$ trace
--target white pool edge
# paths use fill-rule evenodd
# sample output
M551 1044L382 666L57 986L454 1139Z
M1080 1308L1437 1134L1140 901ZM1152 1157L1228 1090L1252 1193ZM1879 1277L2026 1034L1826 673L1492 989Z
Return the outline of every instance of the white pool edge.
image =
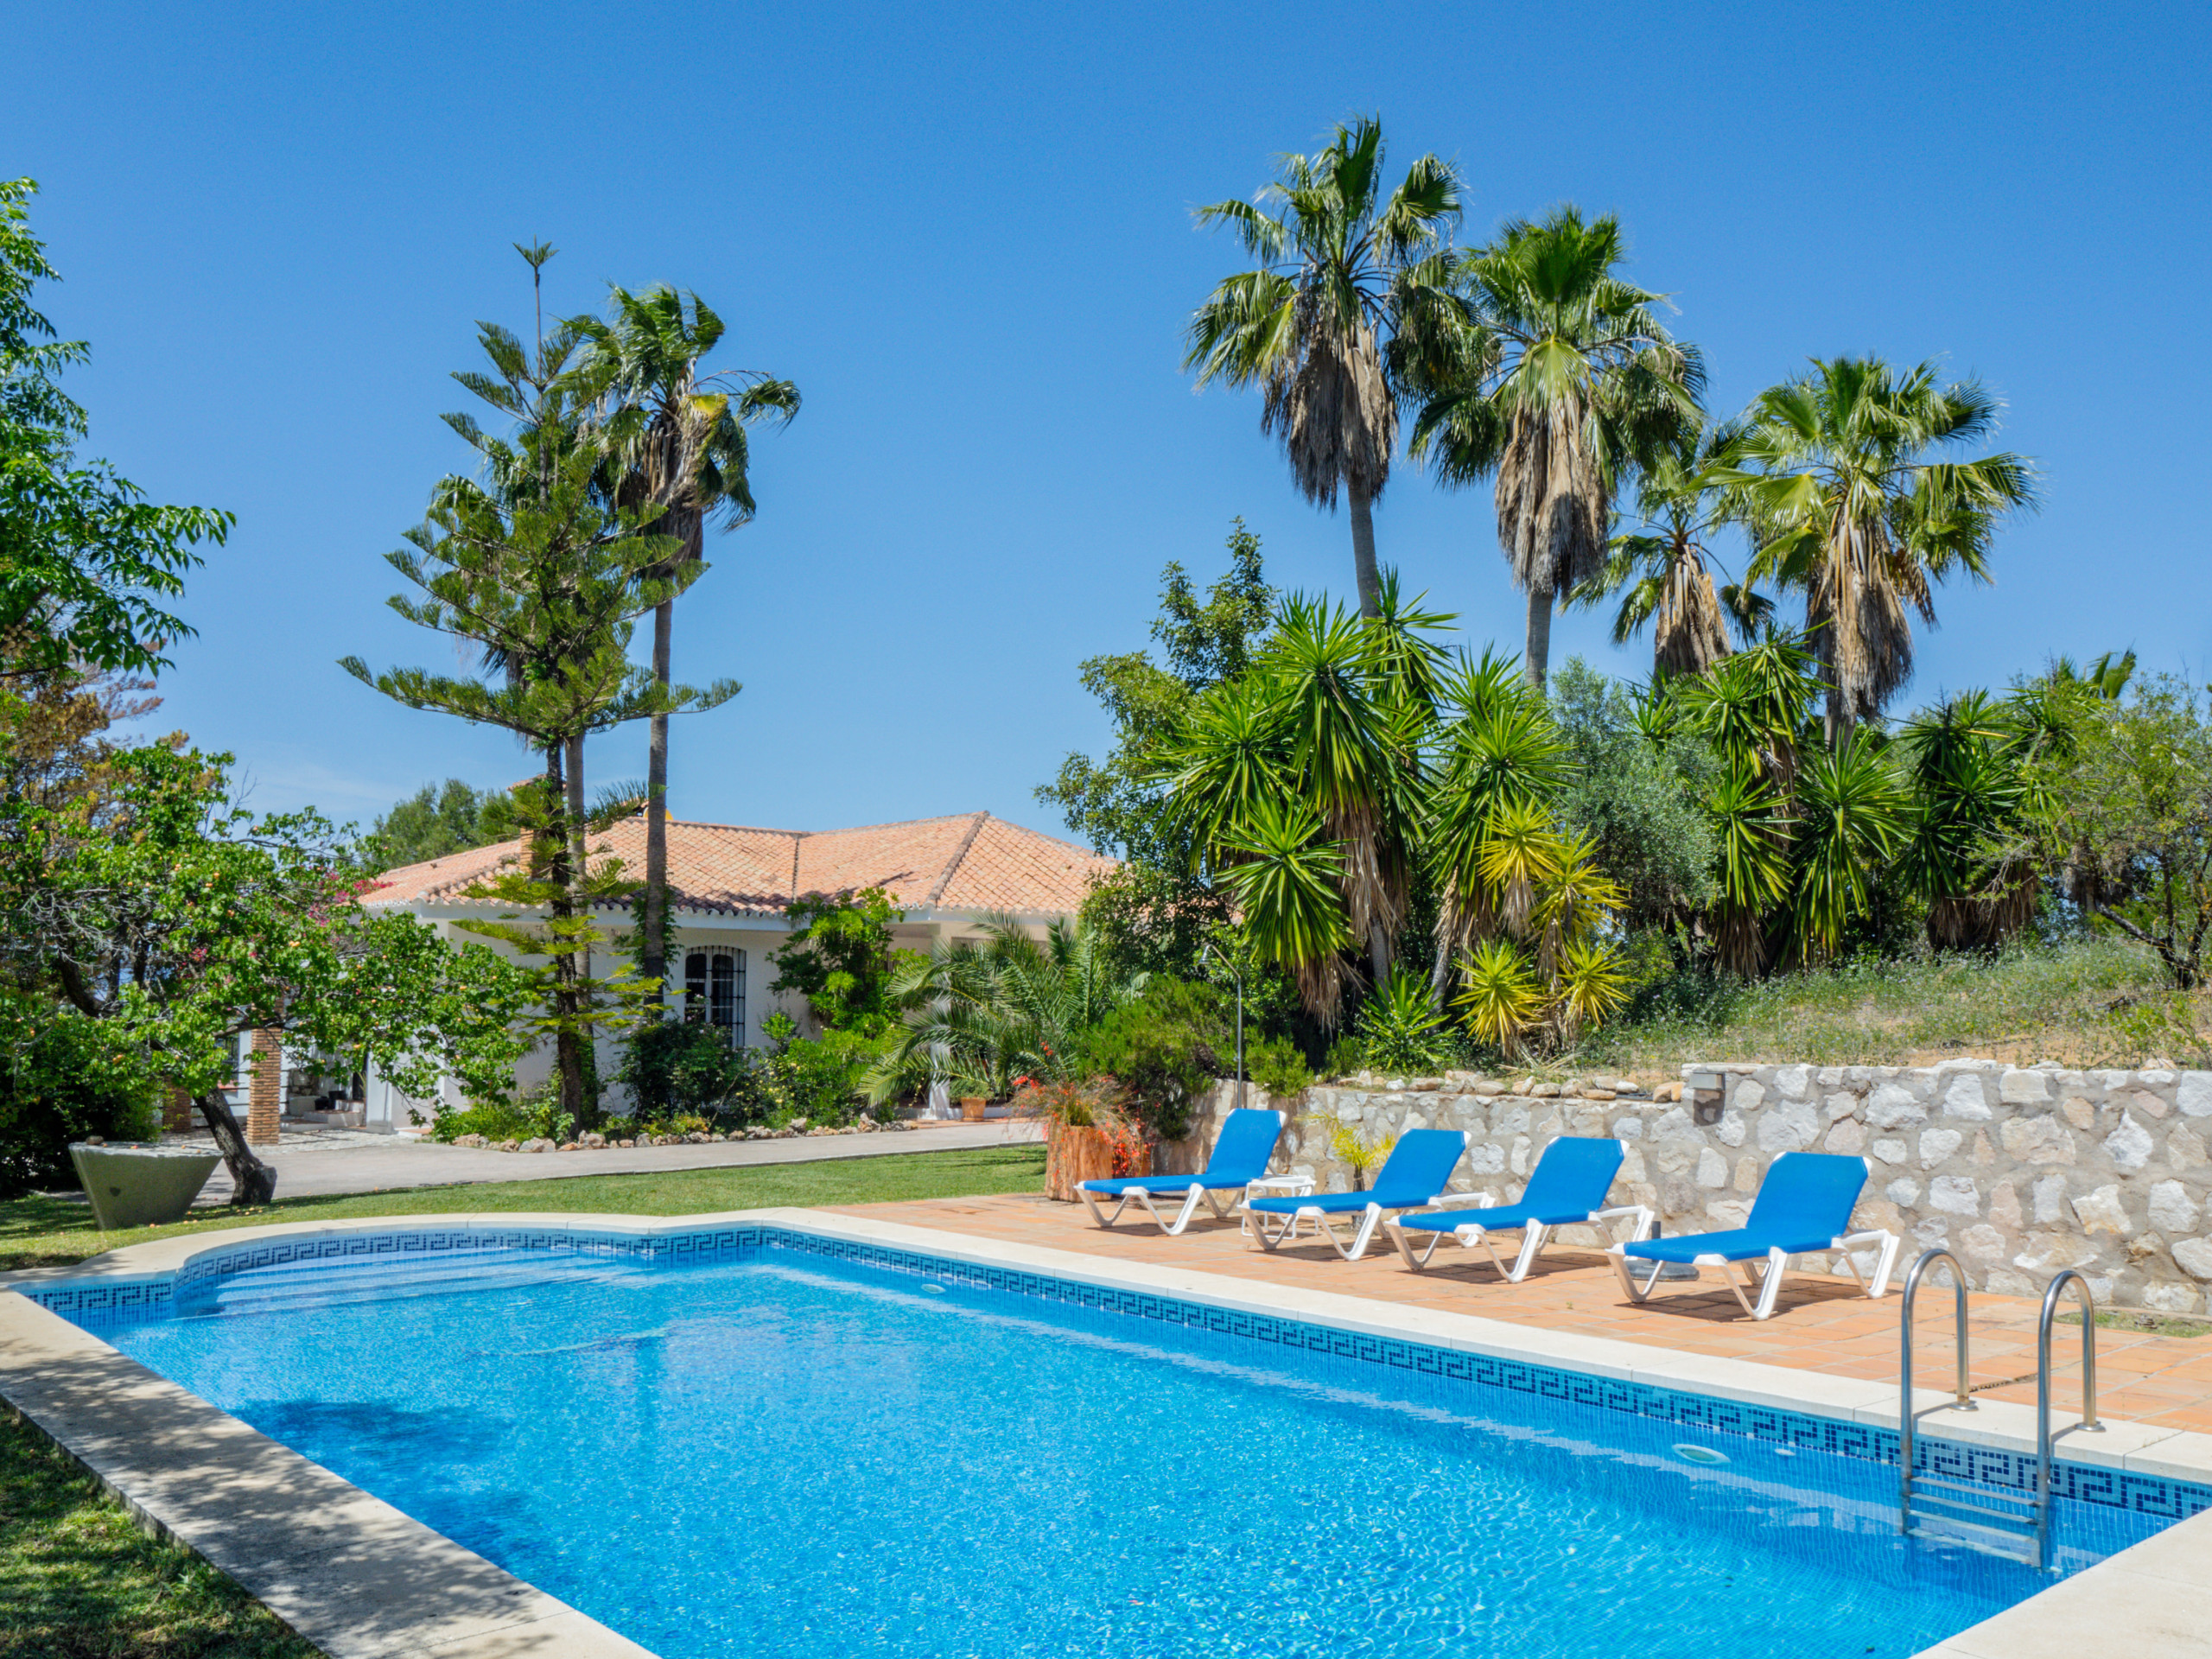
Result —
M648 1651L280 1446L24 1297L0 1294L0 1395L55 1438L147 1522L207 1557L335 1659L435 1653L442 1659L610 1659ZM1899 1419L1897 1387L1304 1288L973 1236L874 1218L780 1208L672 1217L505 1211L383 1217L224 1230L124 1248L72 1268L0 1274L0 1292L74 1282L143 1281L175 1274L197 1257L255 1239L431 1230L550 1228L631 1237L679 1234L746 1223L1206 1305L1894 1430ZM2212 1656L2212 1510L2171 1527L1929 1650L1920 1659L2072 1659L2087 1651L2125 1651L2133 1659ZM244 1527L239 1506L209 1491L265 1496L271 1484L372 1525L380 1562L409 1561L382 1573L372 1609L333 1583L327 1542L303 1550L276 1527ZM2062 1435L2058 1452L2068 1461L2212 1485L2212 1435L2113 1421L2103 1433ZM1967 1420L1944 1408L1946 1393L1915 1390L1919 1434L2032 1455L2036 1413L2028 1406L1986 1402ZM131 1421L152 1433L143 1446L123 1445L99 1413L39 1373L83 1375L130 1402Z

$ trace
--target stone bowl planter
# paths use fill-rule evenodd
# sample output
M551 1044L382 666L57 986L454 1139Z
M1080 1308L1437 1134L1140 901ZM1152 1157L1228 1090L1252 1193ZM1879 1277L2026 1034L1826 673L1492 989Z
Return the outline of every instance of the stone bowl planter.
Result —
M134 1143L97 1146L72 1142L68 1151L101 1230L116 1230L182 1220L221 1157L219 1154Z

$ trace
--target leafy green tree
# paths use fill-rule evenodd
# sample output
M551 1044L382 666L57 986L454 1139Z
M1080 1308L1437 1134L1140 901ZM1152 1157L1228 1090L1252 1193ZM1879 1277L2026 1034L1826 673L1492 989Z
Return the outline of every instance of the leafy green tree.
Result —
M1573 658L1554 677L1550 709L1564 747L1564 779L1554 800L1562 830L1591 839L1598 864L1624 890L1619 920L1628 930L1665 934L1681 958L1688 956L1697 920L1719 893L1713 871L1719 846L1704 801L1720 770L1708 746L1680 730L1655 740L1637 726L1634 693Z
M24 178L0 181L0 678L54 674L86 667L146 672L167 665L164 646L194 632L167 607L182 593L185 574L199 562L195 545L223 543L234 521L229 513L205 508L154 505L104 461L79 461L74 448L88 430L86 411L60 389L62 372L90 359L86 341L58 340L52 324L31 302L36 284L59 279L29 226L28 205L37 187Z
M1418 976L1397 972L1369 1000L1358 1017L1354 1031L1363 1064L1379 1071L1400 1073L1430 1072L1451 1065L1461 1058L1459 1046L1445 1016L1433 1007L1426 985Z
M1932 626L1934 588L1957 572L1986 582L1997 521L2036 502L2032 470L2024 457L2005 452L1966 461L1936 458L1992 435L2001 404L1974 379L1942 385L1931 362L1899 374L1879 358L1815 359L1810 373L1763 392L1747 412L1737 464L1716 469L1715 478L1742 494L1758 548L1749 576L1804 593L1807 633L1827 690L1827 737L1838 743L1854 722L1878 716L1910 677L1914 657L1910 610Z
M785 909L792 928L785 944L771 956L779 973L769 988L774 993L794 991L804 996L822 1028L876 1036L889 1029L896 1017L888 990L899 955L893 946L891 927L906 918L882 888L802 895Z
M1096 885L1083 907L1085 923L1124 970L1198 978L1208 931L1230 918L1230 898L1210 880L1189 835L1164 808L1167 786L1159 774L1171 741L1196 697L1248 674L1271 626L1275 595L1265 578L1260 539L1238 518L1228 539L1230 569L1200 594L1182 564L1170 562L1162 573L1160 608L1149 632L1159 650L1096 657L1082 664L1082 682L1103 707L1114 723L1114 746L1102 760L1071 753L1053 782L1038 787L1037 798L1056 808L1074 833L1122 860L1121 868Z
M1533 685L1546 684L1554 601L1599 576L1605 564L1607 526L1620 474L1640 454L1654 452L1679 426L1694 426L1704 383L1701 359L1694 349L1675 342L1656 319L1662 296L1629 284L1616 273L1627 254L1620 224L1608 214L1588 221L1570 204L1539 221L1511 220L1491 245L1454 257L1450 280L1460 306L1422 308L1420 327L1402 330L1396 346L1400 380L1420 405L1408 450L1450 486L1495 478L1498 541L1528 606L1524 668Z
M1059 810L1071 830L1098 849L1135 863L1162 870L1190 864L1188 843L1175 837L1160 807L1166 791L1158 775L1163 753L1195 697L1213 687L1242 679L1263 646L1274 613L1274 593L1265 579L1260 540L1239 518L1227 540L1230 568L1200 596L1180 562L1171 562L1162 572L1159 613L1149 628L1163 660L1143 651L1090 658L1079 667L1083 685L1103 706L1114 725L1115 744L1103 761L1071 753L1054 781L1036 789L1036 798Z
M364 868L372 874L429 861L515 837L517 830L513 800L505 790L476 790L460 779L448 779L442 785L427 785L378 817L361 842L359 855Z
M652 674L664 690L671 686L674 600L702 569L703 530L713 518L730 530L750 521L758 509L750 487L748 428L770 419L785 424L798 412L801 398L795 384L750 369L702 372L701 363L722 340L726 325L697 296L658 284L637 293L613 287L610 320L576 321L592 342L588 373L611 399L599 436L615 469L613 499L641 524L673 543L669 559L654 573L668 582L654 612ZM641 966L656 997L665 974L667 719L664 710L650 718Z
M559 320L550 331L543 321L543 271L558 250L542 242L513 245L531 270L535 324L534 344L527 345L500 324L480 321L477 337L490 371L457 370L452 378L511 423L506 434L486 433L467 412L449 412L442 417L481 458L481 480L452 477L442 481L433 499L438 505L466 511L480 494L505 505L549 506L564 464L592 442L587 412L601 388L594 363L579 356L586 338L585 325L575 320ZM584 862L580 830L587 817L583 733L568 738L563 764L571 838L570 861L578 868ZM511 687L519 687L530 666L495 641L483 644L484 667L504 672Z
M1281 440L1298 487L1310 502L1333 509L1341 490L1349 508L1362 615L1377 615L1381 594L1371 511L1388 482L1397 430L1397 397L1386 354L1398 317L1409 308L1451 303L1439 287L1446 272L1440 245L1460 213L1460 181L1454 167L1431 154L1419 157L1389 196L1382 195L1384 143L1379 121L1363 119L1336 128L1330 143L1312 156L1287 155L1258 201L1281 207L1280 215L1243 200L1216 202L1195 211L1201 226L1227 226L1257 266L1224 279L1193 315L1185 333L1185 367L1197 370L1200 387L1217 378L1236 388L1256 384L1263 389L1262 431Z
M626 660L632 623L698 574L696 562L671 569L669 538L639 534L636 514L605 505L594 489L597 457L588 447L565 445L548 461L550 485L541 497L510 499L458 484L442 491L426 523L408 535L414 550L390 556L392 565L426 596L391 601L410 621L477 645L486 662L520 665L498 680L407 669L373 673L358 657L341 661L347 671L399 702L511 731L545 757L543 778L515 791L519 824L529 839L525 866L480 882L476 894L543 918L467 923L471 930L540 960L546 1006L539 1028L554 1041L563 1112L588 1125L596 1111L588 1071L594 1035L632 1021L650 988L626 971L595 980L588 967L594 945L606 944L592 912L629 892L616 860L589 861L584 838L607 823L575 821L562 764L574 738L640 718L715 706L736 692L729 683L700 690L662 685Z
M2177 988L2192 990L2205 982L2204 944L2212 925L2212 726L2201 690L2174 674L2138 678L2129 696L2108 698L2092 687L2062 682L2056 689L2068 741L2048 746L2025 764L2037 828L2032 845L2044 868L2055 874L2068 898L2088 917L2156 953Z
M531 995L526 976L484 948L454 950L412 917L363 909L330 826L310 813L259 819L231 804L227 760L156 743L100 754L67 798L19 798L8 803L0 874L0 928L18 985L51 992L35 1022L117 1088L134 1078L146 1097L171 1086L191 1096L225 1153L241 1205L267 1202L276 1175L251 1153L220 1090L232 1071L230 1041L244 1031L276 1030L297 1046L378 1071L410 1095L430 1096L445 1077L476 1095L509 1089Z

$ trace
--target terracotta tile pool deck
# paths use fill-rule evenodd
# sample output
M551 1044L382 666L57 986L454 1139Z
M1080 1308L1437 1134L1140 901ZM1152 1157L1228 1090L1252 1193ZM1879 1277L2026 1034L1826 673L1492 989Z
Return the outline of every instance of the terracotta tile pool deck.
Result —
M1483 1255L1446 1247L1428 1273L1411 1273L1385 1241L1357 1263L1344 1262L1325 1243L1301 1242L1266 1255L1242 1238L1236 1221L1198 1220L1182 1238L1166 1238L1149 1220L1124 1218L1110 1231L1092 1227L1083 1208L1022 1194L840 1207L844 1213L1118 1260L1199 1270L1694 1352L1734 1357L1859 1380L1895 1381L1901 1304L1897 1291L1871 1302L1847 1280L1793 1274L1771 1320L1751 1320L1710 1268L1699 1284L1663 1285L1646 1306L1627 1303L1611 1268L1597 1253L1553 1245L1521 1286L1501 1284ZM2100 1411L2109 1418L2212 1433L2212 1337L2182 1339L2101 1326L2095 1334ZM2037 1302L2024 1299L1976 1293L1969 1298L1971 1383L1975 1397L2034 1404ZM1945 1389L1953 1376L1953 1300L1947 1285L1923 1286L1916 1312L1916 1387ZM2054 1332L2054 1408L2070 1416L2079 1405L2080 1331L2069 1325Z

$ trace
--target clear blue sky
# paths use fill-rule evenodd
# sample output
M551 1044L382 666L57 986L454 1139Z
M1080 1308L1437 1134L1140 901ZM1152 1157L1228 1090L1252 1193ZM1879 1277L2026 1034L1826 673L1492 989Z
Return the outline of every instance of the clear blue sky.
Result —
M678 816L804 829L978 809L1057 829L1030 793L1071 747L1102 748L1106 727L1075 680L1082 658L1141 645L1166 560L1211 575L1233 514L1260 533L1280 583L1351 590L1348 528L1300 500L1248 395L1193 392L1179 365L1179 325L1236 254L1190 222L1193 204L1255 191L1272 162L1352 112L1380 112L1398 166L1431 148L1457 159L1469 182L1468 236L1565 199L1624 216L1641 283L1675 296L1679 333L1707 349L1713 406L1731 410L1816 353L1874 352L1983 375L2010 404L2001 442L2037 458L2049 505L2001 536L1994 589L1949 588L1905 702L2038 666L2049 653L2135 645L2150 665L2206 671L2208 615L2207 11L2054 5L863 7L49 5L12 17L0 168L41 181L35 221L66 279L44 304L96 357L73 383L104 453L158 498L232 509L239 527L193 583L162 721L238 755L262 808L308 804L360 821L433 778L502 785L530 769L509 739L386 703L334 666L340 655L446 666L453 650L382 608L397 580L380 558L466 453L435 417L467 402L447 373L474 363L473 319L528 326L528 284L512 241L552 240L551 303L595 308L609 280L696 288L732 325L726 360L795 378L805 411L756 446L757 523L709 544L715 568L679 607L678 674L741 678L741 697L677 729L671 798ZM1402 467L1377 513L1380 551L1485 639L1518 640L1488 493L1444 493ZM1630 674L1649 664L1579 615L1554 645ZM643 741L594 740L595 779L640 773Z

